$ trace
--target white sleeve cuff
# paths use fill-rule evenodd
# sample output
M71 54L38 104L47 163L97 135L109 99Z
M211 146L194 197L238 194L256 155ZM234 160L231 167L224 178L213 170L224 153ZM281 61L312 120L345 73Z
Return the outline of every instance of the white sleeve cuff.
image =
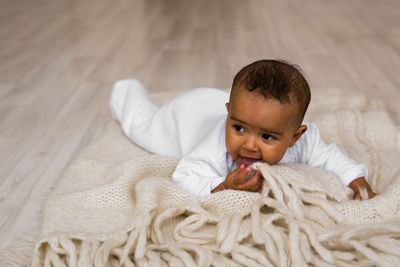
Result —
M344 186L348 186L352 181L358 178L363 177L368 181L368 170L366 166L361 164L359 164L352 168L343 174L342 173L341 179L338 179L342 182Z
M226 177L218 177L214 179L213 179L210 184L210 194L212 190L213 190L224 181Z

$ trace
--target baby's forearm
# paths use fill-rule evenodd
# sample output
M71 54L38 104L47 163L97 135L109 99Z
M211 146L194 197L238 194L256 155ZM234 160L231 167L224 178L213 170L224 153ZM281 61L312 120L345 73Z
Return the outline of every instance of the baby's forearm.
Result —
M225 186L224 182L223 182L220 184L215 188L210 192L213 193L214 193L225 190L226 189Z

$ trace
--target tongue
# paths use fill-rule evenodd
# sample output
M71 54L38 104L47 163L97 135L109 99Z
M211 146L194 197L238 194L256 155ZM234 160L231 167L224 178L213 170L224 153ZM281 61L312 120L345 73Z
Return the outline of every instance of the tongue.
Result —
M253 159L251 158L247 158L243 157L241 161L241 163L245 165L246 167L251 165L256 162L260 160Z

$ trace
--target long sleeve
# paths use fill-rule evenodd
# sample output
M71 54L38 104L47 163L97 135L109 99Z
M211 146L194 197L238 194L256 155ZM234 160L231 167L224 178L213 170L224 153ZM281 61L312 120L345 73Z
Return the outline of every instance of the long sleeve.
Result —
M312 123L307 123L308 128L301 143L298 145L302 146L302 157L306 164L332 172L337 176L344 186L348 186L353 180L360 177L365 177L367 180L368 171L365 165L358 164L352 159L343 153L336 144L326 144L321 137L317 126Z
M233 159L227 154L225 143L225 118L223 118L215 127L206 139L197 146L180 161L172 177L174 182L183 189L198 198L209 195L214 188L224 181L226 176L235 166Z
M225 180L226 174L225 176L213 167L218 166L211 163L213 161L210 159L200 160L183 158L179 163L173 175L173 180L176 184L189 193L195 197L200 198L209 195L213 189L217 187L221 183Z

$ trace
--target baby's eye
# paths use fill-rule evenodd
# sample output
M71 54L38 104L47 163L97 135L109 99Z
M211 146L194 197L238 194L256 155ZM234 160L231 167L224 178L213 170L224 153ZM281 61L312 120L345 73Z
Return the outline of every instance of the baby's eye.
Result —
M269 140L273 140L276 139L272 136L268 134L263 134L262 137L263 139L269 141Z
M244 128L238 125L233 125L233 126L237 132L243 133L244 132Z

